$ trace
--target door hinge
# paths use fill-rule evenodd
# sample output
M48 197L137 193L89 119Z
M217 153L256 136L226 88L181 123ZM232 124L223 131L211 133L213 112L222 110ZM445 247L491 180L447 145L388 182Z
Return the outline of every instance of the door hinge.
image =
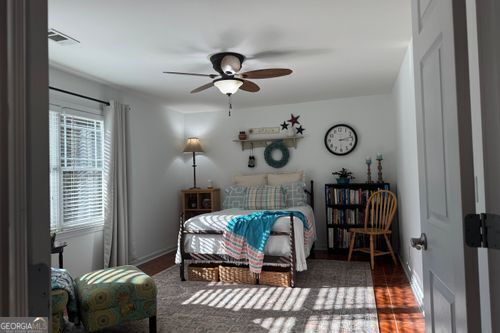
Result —
M466 244L470 247L480 247L492 249L500 249L500 216L495 214L481 213L483 214L470 214L466 216L464 225L465 229L465 238Z

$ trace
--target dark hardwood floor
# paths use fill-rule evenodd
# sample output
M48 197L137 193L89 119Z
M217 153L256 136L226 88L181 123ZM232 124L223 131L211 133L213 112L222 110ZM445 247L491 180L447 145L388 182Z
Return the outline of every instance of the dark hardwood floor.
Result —
M414 296L410 285L401 264L395 265L389 256L376 258L375 268L372 273L380 331L382 333L405 333L410 332L414 333L425 332L425 324L423 315ZM144 272L150 275L156 274L169 267L174 266L175 252L171 252L139 266ZM337 255L331 254L326 251L315 251L315 259L346 260L346 255ZM352 258L354 260L370 260L365 256Z
M422 313L415 298L405 272L400 264L395 265L389 255L375 258L375 268L372 272L372 276L376 300L379 325L381 333L416 333L425 332L425 321ZM316 259L346 260L346 256L330 254L326 251L316 251ZM370 261L368 256L361 255L359 256L353 256L353 260Z

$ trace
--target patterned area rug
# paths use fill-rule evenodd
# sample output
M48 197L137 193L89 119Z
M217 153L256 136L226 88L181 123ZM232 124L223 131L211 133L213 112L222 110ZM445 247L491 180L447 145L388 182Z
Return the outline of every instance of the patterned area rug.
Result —
M369 263L363 262L350 262L326 260L308 260L308 270L297 274L297 288L284 288L259 285L251 285L186 281L180 282L178 266L172 267L154 276L159 291L158 298L158 332L211 332L215 333L232 332L379 332L378 326L376 306ZM148 321L144 321L132 323L104 331L109 332L148 332Z

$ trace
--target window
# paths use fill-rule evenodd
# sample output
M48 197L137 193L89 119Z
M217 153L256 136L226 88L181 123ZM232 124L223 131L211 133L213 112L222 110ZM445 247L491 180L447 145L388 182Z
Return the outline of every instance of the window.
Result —
M50 184L51 206L51 229L60 231L70 228L100 224L104 222L103 191L103 180L104 176L103 163L103 136L104 131L102 118L89 114L89 117L63 112L68 109L63 108L62 112L49 110L50 142Z

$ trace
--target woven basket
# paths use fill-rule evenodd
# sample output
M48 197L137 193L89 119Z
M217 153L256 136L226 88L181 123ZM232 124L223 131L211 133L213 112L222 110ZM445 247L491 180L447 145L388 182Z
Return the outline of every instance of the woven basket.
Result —
M224 282L240 283L251 284L256 284L256 278L252 275L247 267L231 266L224 266L220 265L219 270L220 280Z
M188 280L193 281L208 281L215 282L219 281L219 268L217 264L190 264L188 267Z
M291 273L288 268L284 269L278 268L277 267L272 269L267 270L263 270L260 274L259 279L259 285L268 285L282 287L290 287L291 281Z

